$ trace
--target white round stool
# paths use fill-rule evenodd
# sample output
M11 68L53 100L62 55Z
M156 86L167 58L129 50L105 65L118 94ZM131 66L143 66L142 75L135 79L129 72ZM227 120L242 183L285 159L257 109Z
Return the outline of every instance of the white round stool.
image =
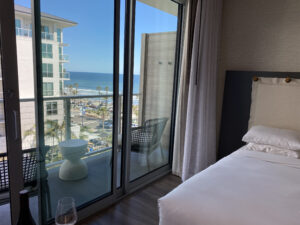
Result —
M70 139L59 143L59 147L64 159L65 159L60 168L59 173L59 177L61 180L72 181L81 179L87 176L88 172L88 168L86 164L81 158L85 153L87 148L88 142L84 140L78 139Z

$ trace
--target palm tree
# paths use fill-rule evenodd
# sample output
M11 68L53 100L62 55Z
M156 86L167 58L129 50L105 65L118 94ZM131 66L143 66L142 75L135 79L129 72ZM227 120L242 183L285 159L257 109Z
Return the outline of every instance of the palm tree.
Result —
M69 85L69 94L71 95L73 90L73 86L71 85Z
M35 124L33 127L27 130L23 133L23 142L27 137L31 136L35 136L36 135ZM31 146L35 146L36 142L35 144L35 138L34 138L32 143Z
M106 96L105 98L106 102L106 108L108 104L108 99L107 94L108 96L109 87L106 86L105 88Z
M59 143L59 137L58 133L59 127L58 121L54 120L47 120L45 123L46 130L45 131L45 135L44 133L45 137L47 137L52 138L53 142L53 146L54 144L54 140L56 139Z
M65 121L63 121L61 125L58 126L58 130L60 134L60 140L58 141L62 141L63 139L63 137L65 133L65 124L66 126Z
M101 115L102 122L102 124L103 132L105 128L105 124L104 123L107 117L108 111L107 107L100 107L97 111L97 113L100 117Z
M87 126L81 126L80 129L80 133L79 138L85 140L89 138L89 136L83 133L87 132L90 133L91 132L91 128Z
M76 93L78 93L78 87L79 87L78 83L74 83L74 86L76 90Z
M135 117L133 118L138 119L138 111L139 113L138 105L133 105L132 108L132 113Z
M101 95L101 88L102 90L101 86L97 86L96 89L97 90L99 95Z
M96 89L97 90L99 95L101 95L101 88L102 90L101 86L97 86ZM101 103L101 98L99 98L99 106Z

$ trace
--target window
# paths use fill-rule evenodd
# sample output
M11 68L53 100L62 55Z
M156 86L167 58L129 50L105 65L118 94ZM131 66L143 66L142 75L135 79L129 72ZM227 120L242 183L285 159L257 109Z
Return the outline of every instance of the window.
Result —
M42 39L53 40L53 35L54 34L50 33L49 28L49 26L42 25L41 28L41 32L42 30L41 35Z
M49 27L44 25L42 25L41 31L47 33L49 33Z
M46 44L42 43L42 57L45 58L53 58L52 45L50 44Z
M63 64L61 63L59 63L59 68L60 78L61 78L65 77L63 75Z
M62 47L59 47L59 57L61 61L63 58L62 51Z
M57 102L46 102L46 114L49 115L57 115L58 110L57 109Z
M15 22L16 35L21 35L21 20L20 19L16 19Z
M43 63L42 66L42 71L43 77L53 77L53 64Z
M43 95L46 96L53 96L54 94L53 87L53 83L51 82L44 82L43 85Z
M61 39L61 35L62 31L61 28L57 28L57 42L61 42L62 40Z

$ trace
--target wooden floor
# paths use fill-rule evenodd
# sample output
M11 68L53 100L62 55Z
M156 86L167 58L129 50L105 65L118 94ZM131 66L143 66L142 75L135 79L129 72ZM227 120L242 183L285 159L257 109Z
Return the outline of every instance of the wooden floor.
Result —
M120 202L104 211L89 218L80 223L82 225L158 225L159 219L158 213L157 200L169 192L181 183L180 178L173 175L168 175L155 182L120 201Z

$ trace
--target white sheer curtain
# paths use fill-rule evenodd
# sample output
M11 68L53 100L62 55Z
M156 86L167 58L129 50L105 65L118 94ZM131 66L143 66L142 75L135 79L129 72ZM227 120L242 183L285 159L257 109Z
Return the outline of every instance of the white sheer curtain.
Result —
M191 27L188 23L193 22L193 18L189 18L187 25L192 31L194 38L186 37L183 55L183 73L181 79L180 92L175 137L175 144L173 164L173 173L181 176L184 181L196 173L206 168L216 160L216 94L217 72L218 48L221 22L222 4L222 0L198 0L197 4L194 23ZM190 70L184 66L185 54L189 54L188 47L192 45ZM188 7L189 11L187 13L191 14L195 8ZM192 0L189 0L188 5L196 2ZM187 103L185 108L185 101Z

